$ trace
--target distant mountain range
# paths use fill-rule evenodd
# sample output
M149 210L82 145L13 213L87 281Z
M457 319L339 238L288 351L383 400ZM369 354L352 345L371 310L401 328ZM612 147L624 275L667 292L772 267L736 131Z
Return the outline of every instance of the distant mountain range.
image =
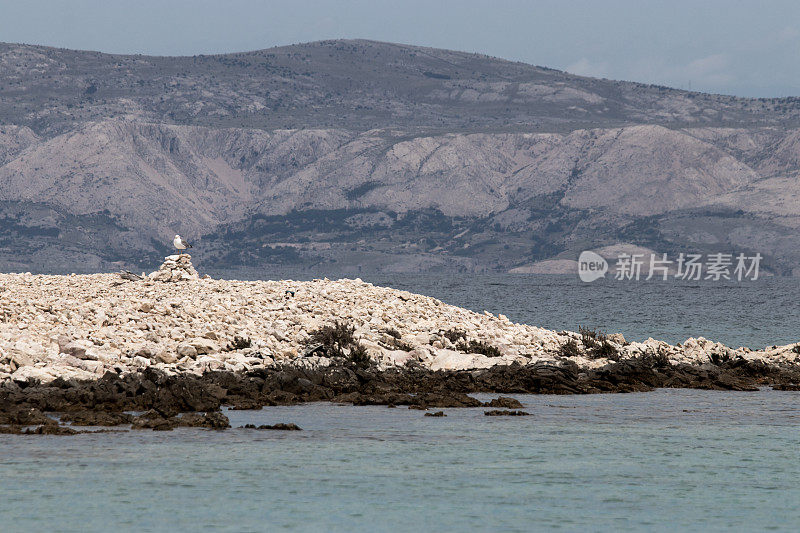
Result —
M117 55L0 43L0 270L90 271L114 268L146 269L156 265L176 232L194 241L196 264L210 268L275 265L354 272L366 270L529 270L547 260L575 259L580 250L628 244L663 252L762 252L767 270L791 275L800 256L800 98L752 99L697 93L637 83L595 79L474 54L379 42L336 40L226 55L175 57Z

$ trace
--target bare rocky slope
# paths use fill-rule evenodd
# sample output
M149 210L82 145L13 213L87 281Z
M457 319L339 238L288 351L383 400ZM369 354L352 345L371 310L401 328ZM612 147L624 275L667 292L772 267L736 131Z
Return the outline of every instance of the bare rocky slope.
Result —
M557 332L510 321L503 314L479 313L443 303L435 298L366 283L359 279L296 281L243 281L200 278L187 254L168 256L159 269L143 279L125 280L114 274L66 275L0 274L0 390L56 380L91 381L108 374L132 374L150 367L176 375L202 375L215 371L246 372L283 365L322 370L342 359L383 370L417 366L434 371L467 371L514 365L571 366L586 371L624 362L658 361L665 366L686 365L700 367L737 361L746 368L772 367L796 370L800 362L797 345L767 347L762 350L734 349L699 337L674 346L653 339L630 343L618 334L606 336L597 332Z
M549 69L472 54L368 41L326 41L240 54L186 57L122 56L11 44L0 44L0 270L94 271L115 266L153 268L175 232L195 240L199 265L218 268L257 264L324 265L331 269L394 269L524 270L537 261L574 259L580 250L628 243L663 252L762 252L771 271L790 275L800 255L796 229L800 220L800 99L749 99L694 93L634 83L580 77Z

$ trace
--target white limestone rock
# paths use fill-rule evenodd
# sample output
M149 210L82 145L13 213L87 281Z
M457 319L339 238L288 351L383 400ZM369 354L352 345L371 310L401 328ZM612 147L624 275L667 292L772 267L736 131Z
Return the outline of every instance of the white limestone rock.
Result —
M188 341L188 344L192 346L196 351L197 354L207 354L218 353L220 350L219 346L214 342L207 338L195 338Z
M193 345L184 343L179 345L176 350L179 357L188 357L193 359L197 358L198 354L197 350Z
M399 367L414 362L431 369L464 370L528 362L558 363L560 347L569 339L581 339L576 332L556 332L510 321L504 316L472 312L431 298L351 280L267 281L212 280L162 283L154 279L120 284L116 275L48 276L0 273L0 286L4 288L0 326L0 384L27 383L27 379L95 379L108 369L123 373L154 365L164 371L200 373L215 369L239 371L281 363L317 369L331 363L327 358L300 357L306 350L310 332L338 320L354 326L357 339L381 368ZM800 364L800 356L791 345L760 350L734 349L698 337L676 346L655 340L626 344L622 336L611 336L622 360L648 354L665 355L673 362L703 365L719 356L738 357L770 363ZM484 342L499 349L501 357L462 353L442 333L452 329L464 330L468 339ZM174 271L186 272L191 263L186 253L167 257L156 275L171 279ZM608 360L574 357L579 368L594 368L607 364ZM250 339L250 347L230 352L221 351L237 337ZM389 328L395 330L412 351L397 350Z
M167 256L158 271L153 272L147 276L151 281L172 282L199 280L200 276L194 268L191 262L191 256L187 253Z

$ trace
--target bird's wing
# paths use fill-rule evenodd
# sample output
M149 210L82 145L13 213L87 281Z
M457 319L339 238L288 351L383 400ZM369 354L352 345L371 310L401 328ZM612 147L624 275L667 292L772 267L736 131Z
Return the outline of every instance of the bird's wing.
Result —
M183 239L181 237L181 244L186 247L188 248L192 248L192 245L187 242Z

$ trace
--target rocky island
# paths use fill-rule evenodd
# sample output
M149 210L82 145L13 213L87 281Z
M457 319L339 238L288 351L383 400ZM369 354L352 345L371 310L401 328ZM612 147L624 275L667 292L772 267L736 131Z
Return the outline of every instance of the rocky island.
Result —
M323 400L361 404L409 405L417 408L475 406L483 404L466 394L474 392L564 394L643 391L665 386L748 391L761 386L795 390L800 382L800 349L795 345L734 349L699 337L674 345L652 339L628 343L621 334L607 335L586 329L558 332L513 322L503 315L476 312L443 303L435 298L374 285L358 279L298 281L244 281L201 278L187 254L168 256L158 271L145 276L109 274L69 275L0 274L0 430L20 433L23 427L38 425L38 432L75 432L43 414L60 413L75 425L118 425L164 429L185 425L228 427L219 407L249 408ZM491 406L519 407L508 398Z

